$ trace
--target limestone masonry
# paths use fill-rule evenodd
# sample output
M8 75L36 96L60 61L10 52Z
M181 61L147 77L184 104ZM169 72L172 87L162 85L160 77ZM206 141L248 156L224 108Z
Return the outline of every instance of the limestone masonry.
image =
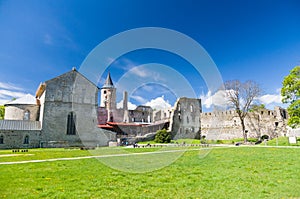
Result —
M173 139L188 138L204 138L217 140L237 138L242 137L240 122L234 110L221 111L202 113L201 100L182 97L177 100L173 108L162 110L154 110L148 106L139 106L134 110L128 110L128 94L124 91L123 100L123 108L118 109L116 105L116 89L109 73L101 91L100 106L98 106L98 96L99 88L75 69L40 84L34 96L28 95L5 104L5 115L4 120L0 120L0 148L23 148L46 147L84 147L107 146L110 141L119 141L123 139L142 140L153 139L156 131L165 128L172 133ZM271 137L286 136L287 111L277 106L274 110L263 109L250 112L245 122L248 136L258 138L264 135Z

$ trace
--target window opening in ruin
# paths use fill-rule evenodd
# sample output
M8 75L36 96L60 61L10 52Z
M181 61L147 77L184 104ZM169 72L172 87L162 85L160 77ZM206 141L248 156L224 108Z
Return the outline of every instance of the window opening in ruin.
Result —
M285 110L281 110L281 116L284 118L282 119L287 119L287 115Z
M181 106L182 105L178 104L178 111L181 111Z
M103 92L105 95L107 93L105 89Z
M27 134L24 139L24 144L29 144L29 136Z
M2 134L0 137L0 144L4 144L4 136Z
M189 123L189 117L187 115L187 123Z
M76 129L75 122L76 118L74 113L72 112L71 111L68 115L67 120L67 135L75 135L76 133Z
M263 115L263 113L265 112L261 111L261 115Z
M191 105L190 108L190 112L193 112L193 105Z
M24 113L23 120L30 120L30 111L28 110L27 109Z

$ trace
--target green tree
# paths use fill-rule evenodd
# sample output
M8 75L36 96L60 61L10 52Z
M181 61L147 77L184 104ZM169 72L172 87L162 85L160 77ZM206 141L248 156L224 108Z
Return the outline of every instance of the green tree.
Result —
M4 119L4 115L5 111L4 105L0 105L0 120L3 120Z
M166 130L167 129L161 129L163 130L158 130L156 135L154 141L158 143L170 143L171 141L171 133Z
M288 125L293 128L297 128L300 127L300 66L297 66L291 70L289 75L286 76L283 81L282 84L281 94L283 103L290 103L290 104L287 110L289 115Z
M265 109L265 105L263 104L255 104L251 106L249 110L249 112L255 112L260 110L261 109Z

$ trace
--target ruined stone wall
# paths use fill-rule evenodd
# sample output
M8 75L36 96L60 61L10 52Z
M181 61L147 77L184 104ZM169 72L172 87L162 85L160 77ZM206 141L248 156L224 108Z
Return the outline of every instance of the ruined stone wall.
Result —
M172 111L171 107L170 109L166 109L162 110L153 111L153 117L152 121L155 123L156 122L165 121L170 119Z
M148 125L124 125L114 126L114 131L118 133L118 137L124 137L120 135L126 135L125 137L132 137L139 136L143 136L150 133L155 133L159 130L166 129L169 127L169 123L168 122L166 123L160 123Z
M37 105L32 105L12 104L8 104L10 105L5 105L5 114L4 119L7 120L24 120L24 116L26 111L29 111L29 116L30 116L29 120L32 121L37 121L39 118L39 106Z
M190 138L199 138L201 129L201 111L202 113L201 104L201 100L199 99L185 98L179 98L175 104L174 109L174 110L171 115L170 122L170 129L169 129L172 133L172 135L173 139Z
M206 113L201 113L201 131L202 135L205 135L207 139L216 140L242 138L243 134L241 125L240 120L238 116L234 110L229 110L227 111L218 111ZM277 136L283 136L286 134L287 114L285 110L278 107L277 106L274 110L262 109L248 113L248 115L245 119L245 125L248 132L246 137L258 138L263 135L267 135L272 138Z
M139 106L134 110L130 110L128 111L129 115L129 122L138 122L151 123L152 121L153 115L153 111L151 107L145 106Z

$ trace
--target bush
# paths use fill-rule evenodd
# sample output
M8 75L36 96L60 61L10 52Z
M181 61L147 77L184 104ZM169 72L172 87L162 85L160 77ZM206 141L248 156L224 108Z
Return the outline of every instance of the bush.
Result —
M219 144L223 144L223 141L221 140L217 140L216 143Z
M156 135L154 141L158 143L170 143L171 141L171 134L169 131L168 133L166 129L161 129L163 130L158 130Z
M261 135L261 140L267 139L268 141L269 137L268 135L263 135L262 137Z
M247 141L250 142L257 142L259 140L256 138L247 138Z

